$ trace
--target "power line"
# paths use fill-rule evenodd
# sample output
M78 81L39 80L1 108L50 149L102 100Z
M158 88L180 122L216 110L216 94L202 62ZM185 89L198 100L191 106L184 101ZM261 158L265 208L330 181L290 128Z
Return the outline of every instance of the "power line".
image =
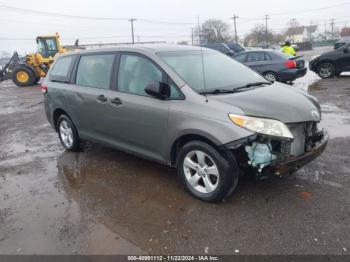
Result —
M304 10L289 12L275 13L270 14L274 16L285 15L296 14L312 12L323 10L340 6L349 5L350 3L350 2L344 2L340 4L333 5L317 8Z
M72 15L59 13L43 11L36 10L30 9L19 8L11 6L4 5L0 5L0 8L3 9L12 11L16 12L27 13L36 15L40 15L53 17L59 17L73 19L95 20L106 21L110 20L111 21L128 21L129 19L130 18L122 17L102 17L88 16ZM142 18L137 18L137 20L142 21L148 23L164 24L171 25L193 25L196 23L190 22L176 22L168 21L154 20Z
M310 9L298 11L289 12L273 13L270 15L275 16L280 16L285 15L298 14L312 12L324 10L332 8L341 6L348 5L350 4L350 2L344 2L344 3L333 5L321 7L320 8ZM242 17L240 18L244 20L239 23L246 23L263 20L264 19L263 17L259 18L254 18Z

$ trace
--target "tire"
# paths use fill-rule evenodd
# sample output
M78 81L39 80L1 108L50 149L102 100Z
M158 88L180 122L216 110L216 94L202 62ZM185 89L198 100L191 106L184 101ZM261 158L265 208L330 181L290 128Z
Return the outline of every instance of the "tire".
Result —
M17 86L21 87L30 86L34 85L37 81L35 80L37 79L35 74L32 69L24 65L19 65L15 67L12 74L12 80Z
M272 72L265 72L263 75L267 81L268 80L269 82L273 82L278 81L278 77L276 73Z
M189 193L199 200L210 202L217 202L222 200L233 192L238 182L238 173L233 173L238 167L235 160L232 162L228 159L224 157L215 149L210 145L201 141L193 141L184 145L180 150L177 159L177 171L180 178Z
M322 79L330 78L334 77L336 73L336 69L334 65L330 63L323 63L318 66L317 73Z
M75 126L68 116L64 115L59 116L58 120L57 121L56 126L59 138L64 148L69 151L78 151L79 149L79 138L78 133Z

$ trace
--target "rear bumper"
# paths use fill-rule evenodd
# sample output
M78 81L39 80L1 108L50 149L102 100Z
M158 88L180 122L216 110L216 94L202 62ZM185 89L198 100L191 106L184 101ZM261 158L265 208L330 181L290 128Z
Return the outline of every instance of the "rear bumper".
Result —
M307 72L307 68L305 67L302 68L291 69L287 69L279 72L278 75L280 81L283 82L292 81L296 79L304 76Z
M275 175L282 175L291 173L299 169L315 159L322 154L326 147L329 139L328 133L324 131L322 139L318 142L314 148L307 152L299 156L292 156L285 160L281 162L276 163L276 165L272 167Z

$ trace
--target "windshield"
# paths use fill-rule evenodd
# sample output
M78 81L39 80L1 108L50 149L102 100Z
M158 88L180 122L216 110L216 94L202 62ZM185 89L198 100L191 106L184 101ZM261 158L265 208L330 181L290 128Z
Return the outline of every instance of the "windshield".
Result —
M204 69L203 71L202 62L201 50L196 51L161 52L157 54L193 89L198 92L208 91L217 89L230 90L252 83L266 81L263 77L247 67L229 57L228 56L215 51L203 50L203 59ZM205 81L203 77L203 72L204 72Z

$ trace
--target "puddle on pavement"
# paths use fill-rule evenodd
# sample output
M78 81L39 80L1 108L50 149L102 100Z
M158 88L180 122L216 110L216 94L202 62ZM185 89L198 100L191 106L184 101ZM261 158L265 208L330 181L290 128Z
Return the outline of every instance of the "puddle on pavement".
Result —
M350 117L349 113L334 105L326 104L322 105L321 104L322 116L322 120L320 124L320 127L324 128L329 132L330 136L330 138L342 137L346 137L350 136Z
M58 178L60 187L59 189L69 201L77 203L81 217L92 216L98 223L143 250L152 253L197 252L204 252L205 248L210 246L210 250L221 252L229 247L238 246L232 236L237 225L244 223L246 217L254 216L255 211L250 209L243 210L241 206L252 205L258 205L263 199L256 199L256 195L273 193L275 197L287 194L280 185L284 183L268 182L264 185L248 181L248 185L243 180L234 198L229 199L227 203L213 204L205 203L195 199L186 192L177 177L176 171L158 164L122 153L115 150L101 147L92 143L92 148L80 153L63 152L57 160ZM235 226L228 231L227 222ZM226 243L221 243L224 237ZM249 186L249 190L243 188ZM237 213L237 209L242 209ZM232 213L237 214L232 217Z

